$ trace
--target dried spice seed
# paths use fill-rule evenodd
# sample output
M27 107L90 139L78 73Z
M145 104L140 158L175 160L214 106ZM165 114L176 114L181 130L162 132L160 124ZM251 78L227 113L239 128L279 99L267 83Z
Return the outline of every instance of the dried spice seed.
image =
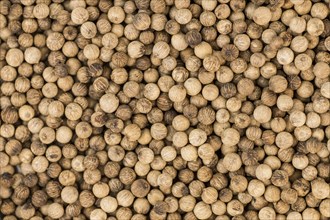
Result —
M4 220L19 219L86 219L99 220L132 219L168 219L173 220L208 219L313 220L330 218L329 156L330 152L330 60L329 1L291 0L194 0L104 0L66 1L2 0L0 6L0 215Z

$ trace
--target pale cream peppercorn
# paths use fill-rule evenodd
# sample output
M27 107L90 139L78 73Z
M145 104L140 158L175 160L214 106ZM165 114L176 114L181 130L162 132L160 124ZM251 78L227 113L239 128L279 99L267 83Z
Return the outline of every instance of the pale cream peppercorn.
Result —
M308 20L307 25L307 31L310 35L315 36L320 36L324 30L324 24L322 20L318 18L310 18L312 19Z
M154 45L153 49L153 53L155 56L156 57L160 59L163 59L169 55L170 51L170 46L165 42L158 42Z
M76 201L77 201L79 195L78 191L75 187L71 186L67 186L63 188L61 192L61 198L65 203L69 203L70 204L75 202Z
M219 94L219 90L217 86L216 85L212 85L211 84L204 86L202 90L202 94L205 99L209 101L211 101L215 100L218 96Z
M289 48L285 47L283 48L279 50L278 50L276 58L277 58L278 62L282 65L286 65L290 63L294 60L294 54L292 50Z
M76 7L78 8L74 8L71 13L71 19L73 22L74 23L80 25L84 23L88 20L89 16L89 14L87 10L85 8L81 7Z
M274 209L270 207L265 207L263 208L259 211L258 216L260 219L261 220L275 220L276 218L276 214Z
M312 194L318 199L323 199L327 198L330 194L330 187L328 183L326 183L323 179L319 179L319 178L317 179L312 181L311 184Z
M189 134L189 140L190 144L192 144L194 146L199 146L203 144L207 140L207 136L205 132L206 131L204 131L200 129L196 129L192 130Z
M193 211L195 215L198 219L207 219L212 216L212 211L210 205L207 204L203 202L198 202L195 206L193 210Z
M329 210L330 206L330 199L326 199L321 202L319 208L320 206L320 211L322 215L328 218L330 217L330 210L329 212L330 208Z
M138 154L138 158L141 163L146 164L150 164L154 159L154 152L149 148L141 148L143 149L139 150Z
M9 49L6 55L6 61L10 66L17 67L22 63L24 59L24 55L22 51L16 48L11 48L13 49Z
M39 63L40 60L42 55L40 50L38 48L34 47L30 47L26 49L24 53L24 57L27 63L31 64L35 64Z
M187 94L185 87L180 85L175 85L171 87L169 91L169 99L174 102L179 102L183 101L186 97L186 92Z
M326 98L330 99L330 82L325 82L327 83L322 84L321 89L320 91L322 95Z
M253 113L254 118L259 122L261 123L265 123L270 121L272 114L271 109L268 107L264 105L259 105L261 106L256 107Z
M107 197L102 198L100 202L100 205L101 209L107 213L111 213L115 211L116 211L118 206L117 201L114 197L109 196L105 196Z
M110 191L109 187L107 183L99 182L95 184L94 184L92 189L93 193L95 196L95 197L99 198L103 198L107 196L108 195Z
M231 172L237 171L242 166L242 162L240 156L238 154L234 153L230 153L226 154L223 160L223 164L226 169Z
M221 139L223 143L224 144L228 146L233 146L239 143L240 137L239 133L236 129L232 128L227 128L222 132Z
M180 149L182 158L187 161L195 161L198 157L198 151L196 147L192 145L188 145L184 147L183 147Z
M48 144L52 143L55 139L55 132L52 128L48 127L44 127L40 130L39 135L40 141L43 143Z
M272 14L269 8L262 6L257 8L256 8L254 12L253 19L256 24L261 25L265 25L269 23L271 19L272 15Z
M186 90L188 95L193 96L197 95L202 89L202 86L200 82L197 78L189 78L184 82L184 86Z
M108 16L109 21L115 24L119 24L123 22L125 18L125 13L123 9L121 7L117 6L114 6L109 9L107 14Z
M86 58L90 60L94 60L98 58L100 54L100 51L97 45L93 44L89 44L84 47L83 53Z
M212 47L206 42L202 42L194 48L194 52L197 57L201 59L203 59L209 55L212 54Z
M100 106L103 111L107 113L113 113L118 108L119 104L119 99L114 95L110 93L103 95L100 99Z
M249 194L254 197L259 197L263 195L265 191L265 186L263 182L259 180L254 180L256 179L249 181L248 187L247 189ZM266 178L265 179L266 181Z
M48 17L50 11L48 5L44 4L45 3L42 3L35 5L33 9L33 15L38 19L43 19L47 17Z
M93 22L87 21L82 24L80 28L80 33L81 31L82 36L88 39L92 39L97 34L97 30L96 26Z
M243 213L244 209L244 207L242 203L237 200L231 200L227 205L227 211L229 215L233 216L237 216Z
M106 220L107 218L107 216L106 212L105 212L101 209L94 209L90 214L90 219L93 220Z
M167 146L163 148L162 147L161 154L162 159L166 161L167 162L173 161L177 156L177 153L175 148L171 146Z
M48 204L47 210L48 216L52 218L57 219L61 218L64 214L64 209L62 205L58 203L53 203L49 205Z

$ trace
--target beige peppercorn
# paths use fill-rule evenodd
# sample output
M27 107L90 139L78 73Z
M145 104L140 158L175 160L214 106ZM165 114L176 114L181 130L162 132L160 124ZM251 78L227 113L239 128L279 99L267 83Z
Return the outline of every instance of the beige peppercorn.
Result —
M322 179L315 179L317 180L313 180L311 183L312 194L318 199L324 199L328 197L330 193L330 191L329 184L328 184Z
M132 23L136 29L141 31L146 30L150 27L151 23L151 21L150 17L147 13L143 12L139 12L141 13L137 13L133 18L133 22Z
M71 19L75 24L80 25L87 21L89 17L89 13L88 12L85 8L81 7L76 7L78 8L74 8L71 13Z
M151 135L155 140L160 140L164 139L167 135L168 134L168 130L164 124L158 123L156 123L152 125L150 129Z
M188 44L185 39L185 35L181 33L179 33L174 35L171 38L171 44L173 47L175 49L179 51L184 51L186 48L187 50Z
M169 99L174 102L179 102L183 101L186 97L186 90L184 86L179 85L175 85L171 87L169 91Z
M108 17L109 21L115 24L119 24L124 21L125 17L125 13L123 9L124 8L122 8L118 6L114 6L110 8L109 7L108 13Z
M170 51L170 46L165 42L159 41L161 42L157 42L153 47L153 52L154 56L160 59L163 59L169 55Z
M13 49L9 49L6 55L6 61L10 66L17 67L24 61L24 55L22 51L16 48L11 48Z
M258 121L258 122L263 123L269 122L272 116L272 113L270 108L264 105L259 105L261 106L256 107L253 113L254 118Z
M46 40L46 44L49 49L53 51L60 50L64 44L65 40L62 34L57 32L54 32L49 35L48 35Z
M231 128L227 128L222 132L221 139L223 143L224 144L228 146L233 146L239 143L240 137L239 132L235 129Z
M115 211L116 209L117 211L118 203L117 205L117 200L113 197L109 196L105 196L107 197L102 198L100 202L100 205L101 209L107 213L110 213Z
M96 220L100 219L101 220L105 220L107 219L107 215L106 212L105 212L101 209L94 209L90 214L90 219L92 220Z
M117 109L119 105L119 101L117 97L114 95L110 93L103 95L100 99L100 106L103 111L107 113L113 113Z
M190 144L192 144L194 146L199 146L206 142L207 137L206 132L200 129L195 129L193 130L189 133L189 140Z
M123 190L119 192L118 193L116 197L117 201L118 201L118 205L120 205L124 207L128 207L132 204L133 204L134 199L134 195L128 190Z
M83 53L86 58L90 60L94 60L98 58L100 53L100 51L98 47L94 44L89 44L84 47Z
M223 164L226 169L231 172L232 172L236 171L240 169L242 165L242 163L241 159L239 155L235 153L230 153L226 154L223 160Z
M284 92L288 85L288 84L287 80L282 76L277 75L273 76L272 76L269 81L269 89L275 92L275 93L279 93Z
M254 22L259 25L264 25L268 24L271 20L272 14L269 8L262 6L257 8L256 8L254 12L253 19Z
M242 214L244 210L243 204L237 200L231 200L227 205L227 210L228 214L232 216L236 216Z
M324 30L324 24L322 20L318 18L312 18L310 19L309 19L307 23L307 27L306 29L309 34L313 36L317 36L321 35Z
M102 198L106 197L109 193L110 192L110 188L109 188L108 184L101 182L97 182L99 183L94 184L92 190L94 195L98 198Z
M270 207L265 207L263 208L259 211L258 216L260 219L261 220L265 220L267 219L272 220L276 219L276 214L274 209Z
M61 218L64 214L64 209L62 205L58 203L53 203L49 205L47 209L48 211L48 216L55 219Z
M79 195L78 191L75 187L71 186L67 186L63 188L61 192L61 199L65 202L70 204L75 202L76 201L77 201Z
M195 206L193 210L193 212L198 219L207 219L212 216L212 211L210 205L207 204L203 202L198 202Z
M38 48L34 47L30 47L26 49L24 53L24 57L27 63L31 64L35 64L39 63L40 60L42 56L41 52Z
M194 48L194 52L197 57L201 59L203 59L207 57L207 56L212 54L212 47L206 42L202 42Z
M85 22L81 25L80 30L81 34L84 38L89 39L93 38L97 34L97 30L96 26L93 22L87 21Z

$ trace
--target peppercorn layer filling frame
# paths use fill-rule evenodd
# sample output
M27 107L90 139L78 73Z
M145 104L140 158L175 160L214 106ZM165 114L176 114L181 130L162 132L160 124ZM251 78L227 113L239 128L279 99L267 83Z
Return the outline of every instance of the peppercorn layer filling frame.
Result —
M317 220L330 219L330 160L330 79L330 36L329 1L293 0L253 0L74 0L70 1L52 0L0 0L0 218L5 220L20 219L40 220L45 219L137 220L172 219L178 220L203 219Z

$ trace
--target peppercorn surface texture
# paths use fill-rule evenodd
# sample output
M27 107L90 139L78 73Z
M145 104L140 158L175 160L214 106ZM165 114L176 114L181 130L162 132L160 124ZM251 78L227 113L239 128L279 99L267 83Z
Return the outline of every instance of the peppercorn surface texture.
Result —
M330 220L330 0L61 0L0 0L0 219L58 220L231 220Z

